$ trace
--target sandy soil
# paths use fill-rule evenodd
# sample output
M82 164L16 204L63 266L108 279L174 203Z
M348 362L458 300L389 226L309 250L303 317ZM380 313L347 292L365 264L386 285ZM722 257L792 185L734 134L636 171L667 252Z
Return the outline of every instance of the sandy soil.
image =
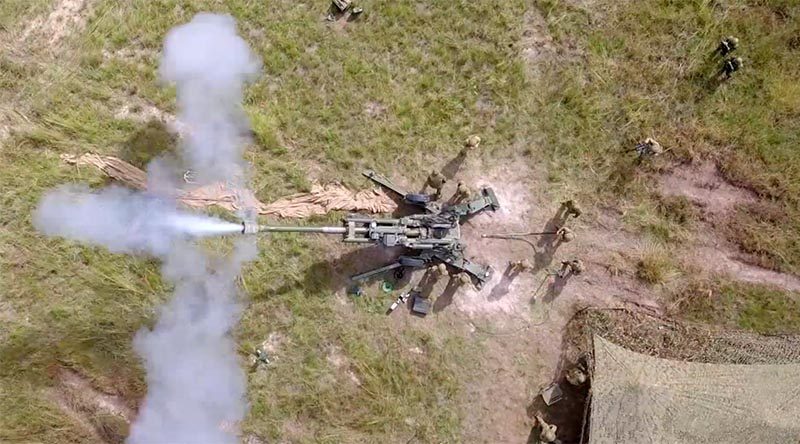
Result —
M135 417L136 412L129 408L125 401L120 397L103 392L94 387L88 379L76 371L64 367L60 367L55 370L55 379L58 384L56 387L48 389L46 394L59 408L88 434L93 437L99 442L112 442L121 436L109 436L109 431L103 429L102 425L96 421L101 415L117 417L126 424L130 424Z
M516 442L529 435L531 425L527 408L540 389L549 384L556 375L560 360L563 329L577 308L589 305L605 307L632 304L659 308L652 292L629 275L612 276L608 269L620 256L640 246L639 240L625 231L613 213L588 214L578 219L562 219L558 200L545 192L547 185L538 181L546 175L516 166L497 169L486 174L477 159L468 159L455 177L473 187L492 186L501 204L501 209L495 213L487 212L475 216L463 226L462 234L474 261L491 265L495 272L490 282L482 289L460 288L453 296L452 306L457 316L464 317L474 326L473 336L484 344L487 355L480 358L480 370L475 381L467 382L465 438L471 442ZM529 237L536 249L526 242L480 238L483 233L551 231L563 225L573 228L578 236L573 242L558 245L553 236ZM548 275L559 267L561 260L582 259L588 268L584 273L563 279ZM527 258L537 269L532 273L512 273L508 262ZM507 165L520 165L516 162L498 162Z
M31 21L23 31L19 41L26 41L33 37L45 40L47 44L51 47L57 46L61 41L76 31L83 29L86 23L88 4L87 0L59 0L51 12L46 16L38 17Z
M736 187L724 181L713 162L706 162L695 165L678 165L662 176L659 182L659 190L663 195L684 196L697 206L702 212L702 218L695 232L695 239L685 247L684 259L697 267L713 274L725 275L731 278L745 282L776 286L789 291L800 291L800 278L749 264L738 250L721 235L716 232L715 227L721 225L737 205L757 202L757 197L750 191Z

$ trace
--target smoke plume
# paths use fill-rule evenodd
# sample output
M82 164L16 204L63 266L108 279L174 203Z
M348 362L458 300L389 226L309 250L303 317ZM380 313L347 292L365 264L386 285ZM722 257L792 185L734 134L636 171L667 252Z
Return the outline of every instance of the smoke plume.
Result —
M241 239L236 246L234 255L225 262L215 264L195 247L185 244L173 250L165 263L163 273L170 281L175 282L175 294L169 303L161 309L158 322L152 331L142 330L134 338L134 348L144 359L148 385L147 397L131 432L128 442L132 444L159 443L235 443L238 425L245 413L245 378L238 365L235 345L229 333L240 317L241 307L232 296L236 293L235 280L243 262L251 259L256 254L254 243Z
M48 235L65 237L93 245L104 246L113 252L147 254L164 257L171 251L176 240L197 237L237 233L242 230L242 225L178 210L173 201L115 186L94 193L84 186L65 186L49 191L42 199L34 216L34 225L40 231Z
M229 334L241 315L235 279L244 263L257 255L253 239L239 238L228 258L212 257L189 240L196 237L240 232L242 225L178 209L171 197L137 192L118 187L111 187L94 192L85 187L72 186L53 189L43 197L34 215L34 225L43 233L106 247L112 252L154 255L163 261L162 274L175 288L173 298L161 308L154 328L140 330L134 339L134 348L144 361L148 390L128 439L128 444L173 443L236 443L239 423L246 411L244 374L238 365L234 342ZM233 18L226 15L198 14L190 23L173 28L167 36L160 70L163 80L175 83L182 122L186 124L188 133L181 146L184 160L201 180L226 180L241 184L245 172L242 156L243 135L247 133L248 124L241 107L243 85L257 74L260 63L237 33Z
M176 84L179 112L178 119L188 127L188 133L182 145L184 159L197 174L197 180L204 183L209 181L230 180L241 176L243 141L249 133L247 121L241 109L243 84L247 81L254 80L260 69L260 61L250 50L246 42L237 35L234 19L230 16L201 13L195 16L191 22L174 28L167 34L160 69L161 80Z

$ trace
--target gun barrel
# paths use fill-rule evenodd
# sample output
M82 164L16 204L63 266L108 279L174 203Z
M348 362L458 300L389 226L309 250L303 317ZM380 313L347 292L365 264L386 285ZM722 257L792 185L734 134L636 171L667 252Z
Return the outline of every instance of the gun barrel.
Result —
M347 234L347 227L328 227L330 226L318 227L290 226L272 226L251 224L244 222L242 225L242 234L253 234L263 232L289 232L312 233L335 234ZM357 232L367 233L367 228L355 228L356 233Z

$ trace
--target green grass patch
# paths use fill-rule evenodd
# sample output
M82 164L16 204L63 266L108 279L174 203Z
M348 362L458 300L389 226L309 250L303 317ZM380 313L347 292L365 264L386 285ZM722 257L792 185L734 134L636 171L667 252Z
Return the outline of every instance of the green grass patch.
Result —
M327 4L294 2L101 0L94 2L84 31L67 37L54 61L43 47L29 48L30 57L0 56L0 95L25 123L0 148L0 288L14 318L0 327L0 411L0 441L83 442L88 438L38 390L52 383L45 369L61 361L97 379L112 380L125 398L142 399L144 375L129 345L135 330L154 321L156 308L169 294L154 262L42 237L31 228L30 214L44 190L66 182L106 183L96 170L63 166L58 154L91 152L120 155L139 165L174 147L174 140L147 122L115 117L132 98L175 114L175 92L157 82L158 57L166 31L203 10L232 13L242 34L263 60L263 76L245 91L245 109L253 124L254 141L245 156L253 166L252 185L263 202L308 188L313 180L366 184L359 171L368 166L420 185L428 171L455 157L466 134L479 133L483 140L478 156L501 162L519 148L530 162L549 161L548 181L603 199L629 199L637 209L631 220L663 242L673 242L694 217L685 202L651 199L649 176L658 171L658 162L635 164L627 151L640 139L652 135L679 158L712 157L720 161L727 178L778 201L783 215L774 219L749 210L736 216L745 230L733 238L753 252L774 251L775 260L792 271L800 259L787 215L795 214L800 158L797 154L798 5L787 1L743 1L735 7L700 1L591 2L591 11L573 2L537 1L560 53L537 78L529 75L518 49L527 2L516 0L482 2L428 2L375 0L358 20L344 25L324 22ZM456 398L471 374L470 359L476 345L448 330L420 323L390 324L380 312L392 299L377 294L344 306L333 300L331 265L319 264L326 244L291 235L261 239L262 253L243 275L242 286L252 301L236 333L243 357L275 331L287 339L270 369L249 374L250 411L244 430L272 440L304 442L459 442L462 416ZM790 300L769 292L727 285L722 313L697 311L699 318L764 330L789 325L782 308L797 310ZM708 59L709 51L724 34L739 35L746 68L729 82L715 86L707 80L720 62ZM0 30L17 33L31 17L47 13L54 2L13 0L0 3ZM669 283L677 269L662 248L644 255L636 273L651 284ZM330 364L331 349L344 356L344 368Z
M771 287L759 285L716 280L711 282L701 281L692 282L676 296L676 313L693 321L709 323L725 327L739 328L765 334L786 333L800 333L800 294L787 292Z
M667 248L658 244L648 244L644 249L636 265L636 274L637 278L650 285L665 284L672 281L680 275L680 268L675 262L673 257Z
M742 205L737 207L732 217L728 220L725 231L729 239L738 244L743 251L752 255L756 262L760 265L768 268L795 273L800 272L800 210L787 202L775 201L771 202L766 200L758 203Z
M635 167L630 160L634 143L651 135L669 150L666 158L691 159L707 156L717 160L726 179L781 202L793 216L798 209L800 158L798 151L798 89L794 80L800 77L800 56L797 36L800 32L800 4L787 1L743 1L734 5L700 1L595 2L585 7L569 2L543 0L536 3L546 18L552 35L565 52L566 59L553 64L535 87L541 91L536 118L553 155L552 166L564 171L550 174L569 182L584 183L588 189L601 189L599 196L614 200L621 196L638 201L650 182L639 177L650 170L649 162ZM714 79L723 62L711 54L721 38L727 35L739 36L741 44L734 55L743 57L746 66L726 83ZM783 264L797 264L800 258L792 242L778 241L773 251ZM797 228L790 224L772 223L768 230L780 239L794 239ZM752 244L763 244L756 231L748 230L735 238L745 250L754 250Z

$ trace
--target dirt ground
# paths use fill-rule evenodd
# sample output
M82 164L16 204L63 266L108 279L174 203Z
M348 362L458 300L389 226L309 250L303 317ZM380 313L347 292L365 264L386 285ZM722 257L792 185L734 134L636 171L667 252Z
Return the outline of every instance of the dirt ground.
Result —
M466 326L465 334L483 345L484 354L476 357L480 368L473 381L465 381L464 407L465 421L464 437L471 442L518 442L531 431L531 407L541 389L560 377L565 327L575 313L585 307L634 309L657 314L662 312L662 289L648 286L637 280L633 272L637 255L646 247L646 239L625 228L622 212L611 209L591 209L579 218L562 219L559 202L565 195L550 191L540 172L525 168L491 167L478 158L466 158L455 170L443 193L444 198L453 195L457 180L462 180L474 189L484 186L492 186L502 207L497 211L478 214L463 225L462 235L468 247L467 253L474 261L489 265L495 270L491 280L481 289L438 282L431 290L433 297L438 296L434 315L420 322ZM723 275L736 280L774 285L796 291L799 278L747 264L713 227L713 221L725 216L736 204L754 199L749 193L722 181L712 164L679 166L660 177L661 194L687 196L705 215L692 234L696 238L675 252L679 261L689 263L707 275ZM530 237L535 247L520 241L481 238L482 234L512 232L534 232L549 231L564 225L571 227L577 236L573 242L557 245L552 236ZM559 279L547 274L559 268L561 260L582 259L588 268L580 275ZM513 273L508 262L527 258L536 268L534 273ZM422 272L417 272L409 285L421 278Z
M646 240L626 229L621 212L614 209L588 209L579 219L562 217L559 201L572 197L564 190L554 190L545 182L544 165L531 168L526 158L492 163L479 152L465 158L459 157L446 161L436 160L450 178L443 195L451 196L459 179L475 190L485 185L493 188L502 206L497 212L483 212L464 223L462 232L469 258L494 268L492 279L481 289L459 286L442 280L431 291L437 297L433 314L423 319L412 317L406 310L392 315L393 324L418 323L423 329L439 326L462 330L469 339L481 345L482 355L475 356L478 371L463 383L463 441L478 443L523 442L531 433L530 407L540 390L559 377L565 328L572 317L582 307L640 307L656 313L662 311L661 290L642 284L631 272L637 252L642 250ZM739 203L754 202L755 195L724 182L713 163L675 166L659 178L660 194L685 196L703 212L703 219L692 233L695 240L674 253L678 258L711 275L721 275L747 282L776 285L787 290L800 291L800 278L751 265L713 228ZM90 382L70 369L62 368L54 373L60 387L50 394L58 406L98 437L114 441L118 436L101 437L104 431L88 418L103 413L131 421L136 411L115 396L98 391ZM60 0L52 12L29 23L16 46L20 49L31 38L45 38L54 47L74 30L85 26L87 2L82 0ZM545 20L534 11L524 18L529 29L525 30L521 53L531 67L531 76L538 76L538 66L561 51L547 34ZM321 261L332 263L334 273L341 278L369 264L389 262L397 252L378 249L348 250L326 239L332 253ZM175 117L147 103L125 99L116 117L163 121L176 134L185 131ZM482 234L513 232L551 231L566 224L578 235L574 241L559 245L552 236L530 238L535 247L525 242L482 238ZM559 279L548 274L559 267L562 260L581 259L588 267L582 274ZM330 348L327 361L348 374L354 385L360 383L340 349ZM514 273L508 262L527 259L535 265L535 272ZM285 339L275 335L263 345L271 355L282 346ZM386 112L381 103L369 103L364 112L374 116ZM347 304L343 278L337 281L338 303ZM411 274L409 287L422 278L423 271ZM0 319L8 315L0 300ZM8 128L0 126L0 140ZM256 437L247 437L248 442L257 442Z

